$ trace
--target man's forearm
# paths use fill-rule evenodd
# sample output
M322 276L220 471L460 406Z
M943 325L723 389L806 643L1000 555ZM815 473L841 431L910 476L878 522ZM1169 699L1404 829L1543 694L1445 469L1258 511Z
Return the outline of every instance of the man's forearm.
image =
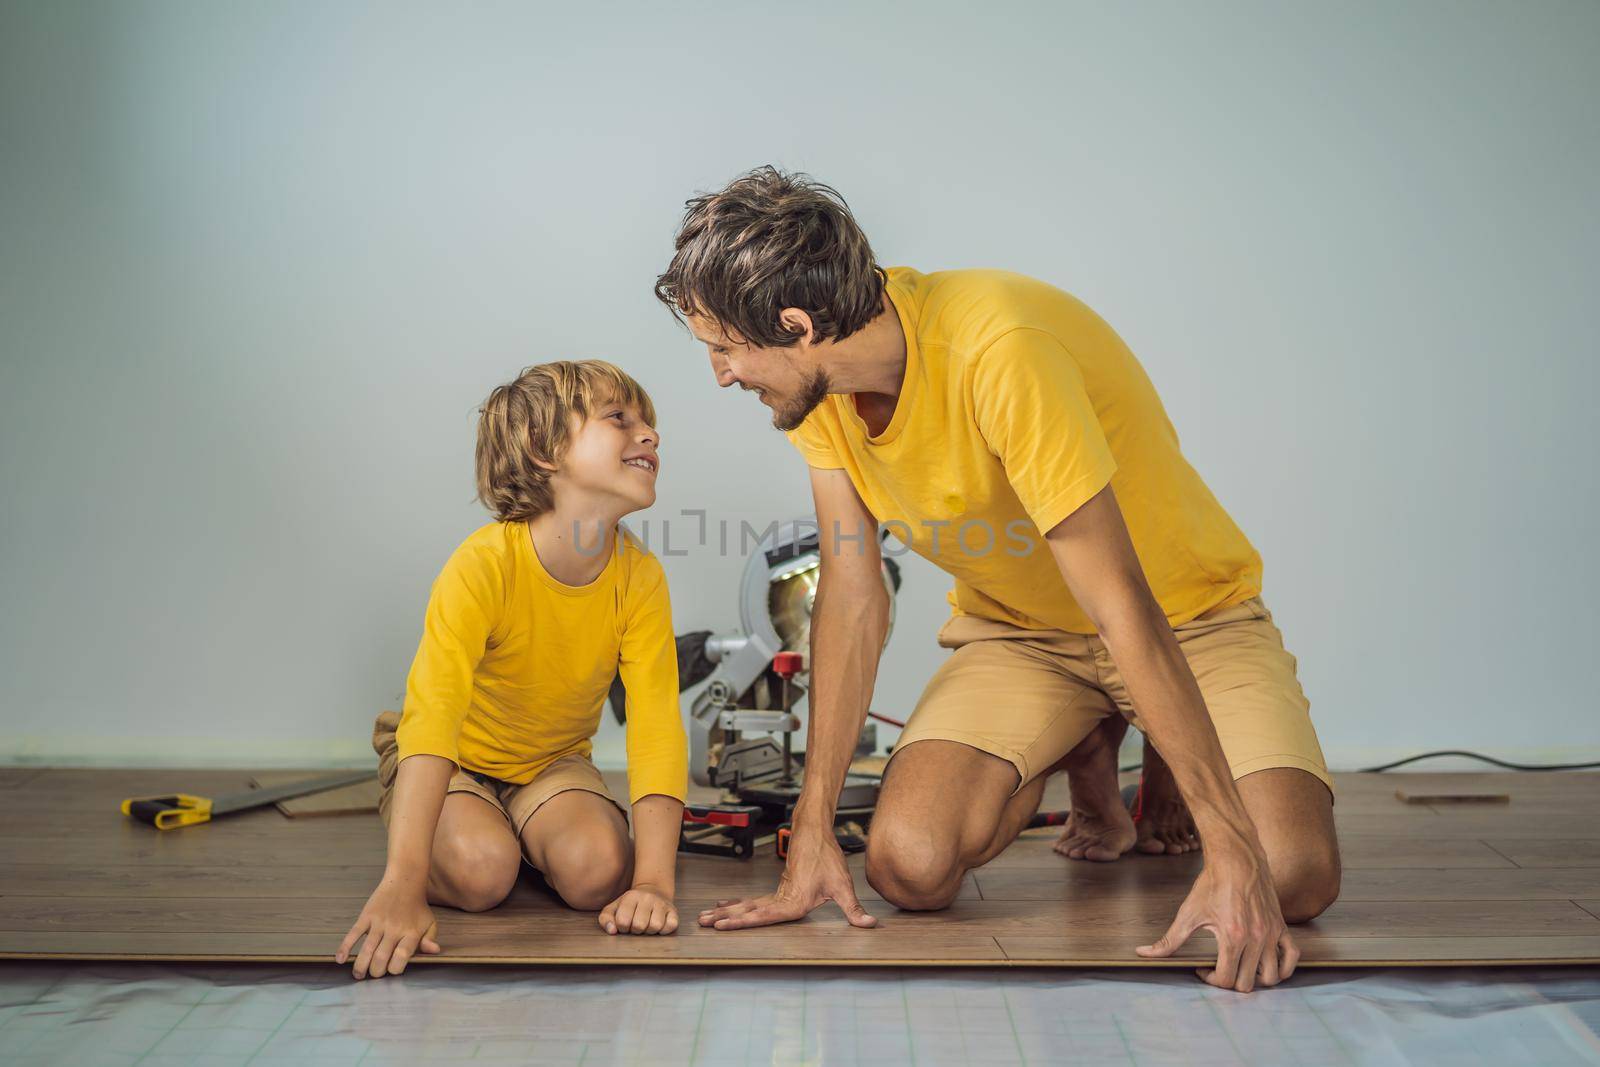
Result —
M813 604L808 728L804 783L794 814L794 823L831 827L843 782L856 747L872 693L888 622L888 595L875 572L870 585L829 574L825 569Z
M1261 845L1240 798L1200 689L1171 629L1152 597L1144 610L1132 609L1122 618L1103 622L1100 635L1122 676L1135 709L1147 733L1169 767L1207 848L1219 852L1237 845L1259 855Z

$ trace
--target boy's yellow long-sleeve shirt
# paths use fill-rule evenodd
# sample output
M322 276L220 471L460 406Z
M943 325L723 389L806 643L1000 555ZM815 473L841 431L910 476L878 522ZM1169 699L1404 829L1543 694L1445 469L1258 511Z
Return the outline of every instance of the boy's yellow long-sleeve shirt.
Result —
M402 718L396 734L400 759L421 753L445 757L463 769L526 785L554 760L570 755L590 756L608 690L619 669L627 693L626 734L630 803L655 793L685 800L687 784L687 740L680 715L677 664L667 584L660 562L620 527L607 567L588 586L569 586L551 576L538 559L527 524L519 522L487 524L467 538L449 559L431 590L423 635L408 678Z

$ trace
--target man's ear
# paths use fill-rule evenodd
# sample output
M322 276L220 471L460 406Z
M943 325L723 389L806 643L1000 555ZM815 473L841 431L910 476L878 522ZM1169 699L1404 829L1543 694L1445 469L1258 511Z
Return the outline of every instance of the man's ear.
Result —
M780 315L780 322L788 332L796 336L801 345L809 346L816 343L813 323L810 315L800 308L784 308Z

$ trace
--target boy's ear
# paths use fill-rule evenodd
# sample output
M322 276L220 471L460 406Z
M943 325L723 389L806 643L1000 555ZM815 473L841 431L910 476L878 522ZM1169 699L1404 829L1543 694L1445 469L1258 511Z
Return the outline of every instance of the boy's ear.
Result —
M585 417L574 412L570 412L567 418L567 437L565 442L560 446L563 451L572 444L583 428ZM559 472L559 463L554 459L547 459L534 452L531 457L536 466L552 474Z

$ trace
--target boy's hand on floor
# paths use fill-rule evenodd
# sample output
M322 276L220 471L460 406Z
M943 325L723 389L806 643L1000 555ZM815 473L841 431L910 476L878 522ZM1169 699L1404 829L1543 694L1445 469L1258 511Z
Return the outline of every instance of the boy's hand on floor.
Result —
M638 934L673 934L678 926L678 918L671 894L649 885L640 884L633 887L603 909L598 918L599 926L609 934L629 933Z
M416 951L434 954L443 951L436 939L437 924L427 904L425 894L410 888L385 882L376 889L336 952L335 961L341 965L346 962L354 945L364 934L365 938L352 970L354 978L381 977L387 974L401 974Z

